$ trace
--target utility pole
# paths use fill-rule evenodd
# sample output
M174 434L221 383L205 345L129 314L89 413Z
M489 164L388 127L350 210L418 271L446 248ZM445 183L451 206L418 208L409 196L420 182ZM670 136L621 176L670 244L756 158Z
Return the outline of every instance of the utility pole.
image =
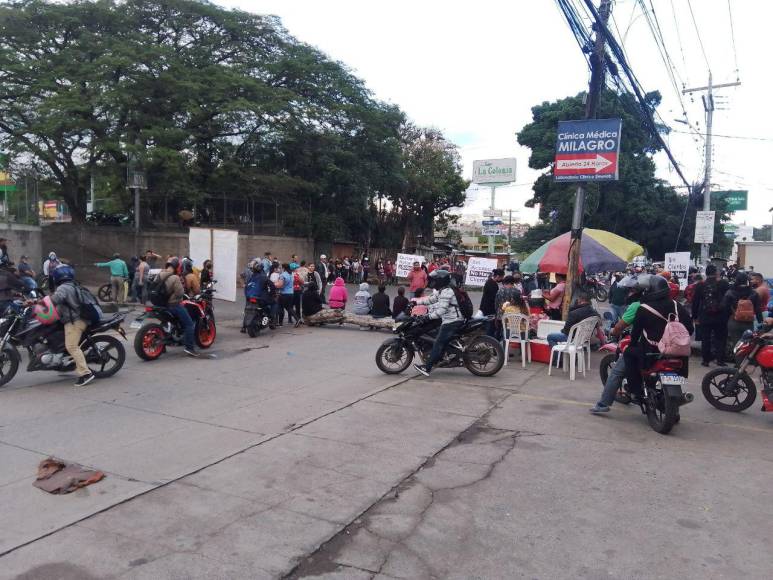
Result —
M495 249L495 236L489 234L488 239L488 253L493 256ZM490 209L495 211L495 200L496 184L491 185L491 200Z
M706 91L706 95L702 96L702 99L706 115L705 156L705 171L703 187L703 211L710 211L711 205L711 182L712 160L713 153L712 144L713 115L715 108L713 90L719 88L737 86L741 85L740 81L714 85L711 71L709 70L707 86L692 88L683 90L683 94L687 94ZM701 263L704 265L708 264L710 244L704 243L701 246Z
M508 224L507 249L507 265L509 266L511 259L511 251L512 229L512 209L508 210L509 215Z
M566 283L566 287L562 309L563 318L566 319L579 274L579 266L585 203L585 186L581 181L577 187L571 230L571 241ZM586 103L585 119L592 119L596 118L598 104L605 79L605 33L599 28L599 24L594 24L595 33L594 49L590 56L591 68L591 76ZM601 21L601 26L606 27L612 8L612 0L600 0L599 13Z

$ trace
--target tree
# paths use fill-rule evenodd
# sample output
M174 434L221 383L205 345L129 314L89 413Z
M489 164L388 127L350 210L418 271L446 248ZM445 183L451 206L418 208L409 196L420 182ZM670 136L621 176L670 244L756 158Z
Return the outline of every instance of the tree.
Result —
M420 235L425 244L432 244L435 220L450 209L462 205L469 182L461 177L461 160L456 146L450 142L437 129L421 128L406 122L401 129L402 163L402 184L390 192L388 198L401 217L403 237L401 245L403 249L414 248L418 245L416 237Z
M642 122L638 106L631 95L619 95L607 90L602 93L598 113L598 118L622 118L621 154L619 158L620 180L591 183L586 186L586 227L604 229L638 242L656 259L662 259L665 252L693 250L692 236L694 229L695 211L691 208L684 214L690 199L685 195L678 195L673 187L655 177L655 164L651 156L661 149L659 143ZM555 224L555 235L568 231L571 225L576 184L555 182L552 175L558 121L584 118L583 94L550 103L546 102L532 108L533 121L524 127L518 135L518 143L532 149L528 165L534 169L548 169L534 182L532 199L527 202L528 206L540 205L540 218ZM727 214L718 207L719 213L716 222L717 251L723 250L722 221L727 219ZM654 92L646 95L648 106L653 112L660 102L660 93ZM676 242L681 225L682 233ZM554 210L554 218L548 219Z

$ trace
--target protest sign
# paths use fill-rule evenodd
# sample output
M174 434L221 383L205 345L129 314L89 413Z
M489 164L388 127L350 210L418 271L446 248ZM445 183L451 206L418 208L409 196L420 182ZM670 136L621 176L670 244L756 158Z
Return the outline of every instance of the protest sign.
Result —
M396 276L399 278L403 278L407 277L409 271L412 270L414 262L424 263L426 260L424 256L398 253L397 255L396 268Z
M479 257L471 257L468 261L465 282L466 285L473 286L483 286L493 270L498 267L498 263L496 259L483 258Z

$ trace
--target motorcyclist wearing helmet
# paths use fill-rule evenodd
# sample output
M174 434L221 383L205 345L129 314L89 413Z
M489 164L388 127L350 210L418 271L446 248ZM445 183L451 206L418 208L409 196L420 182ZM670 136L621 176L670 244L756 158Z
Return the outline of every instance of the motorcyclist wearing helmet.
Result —
M57 290L51 295L51 300L56 307L60 320L64 326L65 346L67 352L71 355L76 366L77 380L75 386L84 386L94 380L95 376L87 366L84 354L80 347L83 332L88 328L88 322L81 317L81 304L77 287L75 283L75 271L69 264L61 264L51 272Z
M459 310L459 306L451 284L451 273L444 269L436 269L429 276L429 287L435 290L430 296L411 299L415 303L428 305L429 311L426 317L430 320L440 320L441 324L427 363L423 365L414 365L415 369L424 376L429 376L433 366L440 360L446 347L462 326L464 319Z
M180 266L180 260L176 257L171 257L166 262L164 271L159 275L165 286L166 293L168 297L167 304L167 308L179 321L183 327L184 335L184 351L188 356L197 357L198 354L195 348L194 339L194 323L186 309L181 303L185 293L183 284L177 273Z
M645 354L658 352L656 344L662 338L669 315L676 314L679 322L684 325L687 331L692 334L694 329L692 321L688 312L683 306L669 297L670 291L669 285L665 278L657 275L650 275L647 281L647 285L642 294L641 303L653 309L662 316L659 316L645 308L639 308L633 322L630 345L624 354L626 370L626 376L629 390L634 398L641 397L642 391L642 371L650 366L646 359ZM687 377L688 361L686 356L680 373Z
M194 296L199 294L201 290L201 286L199 277L194 270L193 266L193 262L190 258L186 257L182 259L182 270L183 282L185 290L188 294Z
M616 289L624 289L628 292L625 299L626 307L624 312L610 332L611 337L619 337L623 331L633 323L640 304L641 297L644 289L649 287L649 275L628 275L616 282ZM609 373L603 388L601 397L595 406L591 408L590 412L596 414L609 412L615 399L615 395L622 386L626 370L625 360L624 356L619 356Z

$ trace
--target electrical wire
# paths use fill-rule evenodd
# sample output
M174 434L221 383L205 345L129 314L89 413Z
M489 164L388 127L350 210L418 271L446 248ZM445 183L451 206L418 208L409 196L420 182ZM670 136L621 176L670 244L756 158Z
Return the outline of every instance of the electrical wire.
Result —
M685 79L688 84L689 82L689 70L687 66L681 38L681 34L679 29L679 25L673 0L670 0L672 14L677 37L681 55L681 57L685 73Z
M735 69L737 80L740 78L736 45L734 30L734 25L732 12L731 5L731 0L727 1L728 6L729 20L734 58L735 65Z
M712 133L712 137L745 140L754 141L773 142L773 138L763 137L749 136L729 135ZM687 134L693 134L690 132L674 130L672 131L676 133ZM705 133L699 133L700 136L705 136Z
M711 70L700 32L697 23L691 3L691 0L687 0L687 2L691 16L694 27L699 43L702 52L707 68L710 72Z

